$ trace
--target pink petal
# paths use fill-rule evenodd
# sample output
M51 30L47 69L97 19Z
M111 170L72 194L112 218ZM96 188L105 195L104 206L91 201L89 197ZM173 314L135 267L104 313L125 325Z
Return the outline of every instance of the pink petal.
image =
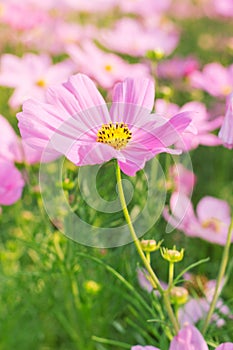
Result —
M113 122L124 122L129 125L138 125L142 123L143 118L145 123L144 117L149 114L153 107L155 90L153 81L150 79L140 78L134 79L128 78L122 82L115 85L113 93L113 103L110 112L111 117Z
M86 118L93 120L93 125L98 125L111 122L110 121L109 113L105 102L102 96L97 89L95 85L89 77L83 74L77 74L70 77L67 83L63 83L64 87L74 95L79 105L80 111L85 112Z
M230 208L227 202L210 196L206 196L200 200L197 206L196 210L198 218L201 222L205 221L212 218L216 218L222 222L229 221L230 215Z
M219 345L216 349L217 350L233 350L233 343L227 342L225 343L223 343Z
M0 159L0 204L3 205L11 205L20 199L24 185L24 181L22 177L20 172L18 170L14 165L14 164L9 161L4 160Z
M66 155L68 159L69 159L77 165L79 166L88 165L100 164L108 161L117 156L117 151L112 147L108 145L99 143L96 143L98 142L86 145L80 145L80 147L78 147L74 142L74 145L71 150L70 149Z
M199 331L198 329L191 325L188 325L180 330L177 336L175 336L171 342L169 349L170 350L193 350L191 349L200 350L208 350L208 347L203 337Z

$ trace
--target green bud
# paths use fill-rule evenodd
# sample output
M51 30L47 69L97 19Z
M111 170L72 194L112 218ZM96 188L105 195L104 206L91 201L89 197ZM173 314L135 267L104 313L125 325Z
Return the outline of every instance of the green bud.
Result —
M177 249L176 251L176 246L174 246L173 249L170 249L162 247L161 250L161 254L164 259L172 263L174 263L178 262L182 260L184 255L184 249L182 248L180 252Z
M141 242L140 240L141 247L144 252L148 252L149 253L155 251L159 249L163 241L164 240L159 241L158 243L154 240L142 240Z
M172 303L178 305L182 305L186 303L188 299L188 294L189 296L187 289L186 289L183 287L173 287L170 292L170 298Z

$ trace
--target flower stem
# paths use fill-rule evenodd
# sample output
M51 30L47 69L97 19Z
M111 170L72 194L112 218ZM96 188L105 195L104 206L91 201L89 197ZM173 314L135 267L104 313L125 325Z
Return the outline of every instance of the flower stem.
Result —
M219 291L222 280L224 276L228 261L229 257L229 253L233 231L233 217L232 217L228 232L226 244L223 251L222 259L219 271L215 289L213 298L206 318L205 321L202 332L205 334L216 306L217 301L220 293L220 291Z
M118 190L120 200L124 216L127 223L134 243L141 259L150 276L150 280L152 284L153 288L158 289L164 300L164 304L167 310L168 315L173 326L177 334L179 330L179 325L172 308L170 302L169 294L165 291L161 285L159 280L152 268L143 251L139 240L134 229L128 210L126 203L122 184L121 175L121 171L118 164L116 164L116 174Z
M168 290L170 291L172 287L173 283L174 275L174 264L175 263L171 262L169 264L169 279Z

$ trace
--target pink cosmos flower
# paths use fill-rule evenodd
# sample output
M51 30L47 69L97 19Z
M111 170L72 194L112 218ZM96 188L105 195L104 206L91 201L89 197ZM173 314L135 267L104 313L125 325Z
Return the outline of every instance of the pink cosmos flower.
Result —
M0 205L11 205L20 199L24 185L24 181L21 175L21 174L14 165L13 163L5 159L1 158L0 159Z
M0 116L0 158L3 158L12 162L21 162L22 160L22 154L21 150L20 141L13 129L7 120L1 115Z
M191 325L187 325L179 331L179 332L172 340L170 345L169 350L186 350L190 349L203 350L208 350L208 347L203 337L199 331L198 329Z
M222 126L218 135L219 137L222 141L224 145L225 146L230 149L232 149L233 147L233 93L232 93L227 100L227 108L224 120Z
M208 350L208 346L199 330L195 327L191 325L187 325L181 329L178 333L172 340L170 344L169 350ZM140 346L139 345L131 347L131 350L161 350L157 348L152 346ZM233 343L223 343L216 348L215 350L233 350Z
M28 164L32 164L40 162L42 154L40 150L36 150L28 145L18 137L13 129L9 123L4 117L0 115L0 140L1 144L0 151L0 158L13 162L22 163L24 162ZM46 161L50 161L54 159L54 155L48 155Z
M62 82L70 75L73 70L73 66L70 61L66 61L53 65L50 57L46 55L38 55L29 53L20 58L10 54L5 54L1 57L0 80L0 85L15 88L15 90L9 101L9 105L13 108L18 108L27 98L34 97L43 100L44 98L46 88L50 85Z
M213 120L211 120L209 115L204 104L195 101L187 103L180 108L174 104L170 104L163 100L157 99L155 103L155 111L163 115L168 118L179 112L191 111L195 111L192 116L192 122L191 124L196 132L196 134L190 133L191 129L187 129L183 136L182 140L179 140L176 146L180 149L187 151L197 148L200 145L212 146L216 146L222 144L219 138L215 135L210 132L220 127L222 123L223 117L218 117Z
M160 16L169 8L171 1L171 0L158 1L150 0L141 0L127 1L122 0L118 1L120 8L123 12L137 14L141 16Z
M146 65L142 64L130 64L128 63L118 56L114 54L104 52L98 48L91 41L86 41L82 46L82 48L77 47L79 46L71 45L67 46L66 52L69 54L74 63L76 63L79 71L86 74L97 82L98 84L107 89L113 86L116 82L121 81L127 77L143 77L149 76L149 69ZM90 60L91 64L87 64Z
M202 72L198 71L193 72L190 77L192 86L196 88L202 89L207 92L211 95L217 97L223 97L229 95L233 90L233 64L225 68L219 63L210 63L204 67Z
M179 57L175 57L171 59L159 62L158 67L158 75L160 78L169 79L174 79L181 78L189 76L192 72L196 71L199 67L199 63L198 63L197 59L194 58L190 56L191 57L184 57L186 58Z
M108 11L112 9L116 6L118 0L97 0L93 1L79 0L63 0L66 6L73 10L89 13L100 13Z
M217 350L233 350L233 343L227 342L225 343L223 343L219 345L216 349Z
M230 224L230 208L227 202L210 196L203 197L197 205L196 214L195 213L190 199L183 193L174 192L171 197L170 204L171 214L169 214L169 209L165 207L163 214L168 223L182 231L189 236L194 237L199 237L210 242L222 245L225 245L229 226Z
M82 26L76 23L68 22L61 18L52 18L47 24L35 30L28 31L21 34L21 40L25 46L29 48L30 50L33 49L43 52L54 54L64 54L67 45L80 43L88 38L89 39L93 38L96 34L97 30L93 25L88 25Z
M211 302L213 298L215 290L216 284L216 280L208 280L204 277L191 275L193 274L186 273L184 276L186 283L190 290L190 295L194 295L189 298L188 302L181 307L178 312L178 318L181 325L190 324L194 324L201 320L205 318L209 310ZM219 314L225 315L229 318L233 318L231 317L229 308L223 303L222 299L219 298L216 306L216 310L219 311L213 315L211 321L216 323L217 327L222 327L225 323L224 319L221 318ZM224 279L221 284L220 289L222 289L224 284Z
M228 17L232 17L233 15L233 4L232 0L225 0L217 1L219 0L214 0L209 4L213 6L214 6L214 11L218 14L222 16Z
M148 28L137 21L129 18L125 18L120 20L115 24L115 28L112 30L103 30L100 34L101 43L112 50L134 56L144 56L148 50L157 50L162 52L167 55L173 51L177 45L178 41L178 35L177 31L173 28L168 27L162 27Z
M65 154L68 159L79 166L105 163L113 158L117 159L121 170L128 175L134 176L137 171L143 168L146 162L157 154L163 152L175 152L169 146L176 142L180 135L190 122L189 112L176 115L169 120L150 114L154 101L154 85L150 79L127 79L123 82L116 85L113 92L113 103L109 112L103 98L92 81L86 75L78 74L73 76L65 83L49 89L47 95L47 99L45 103L32 99L25 102L23 106L23 112L18 113L19 127L22 137L29 145L41 150L48 148L56 153Z
M189 196L190 196L193 190L194 186L196 182L196 177L194 173L190 170L186 169L182 164L174 164L169 170L169 179L171 183L171 185L174 189L174 191L179 192L181 192Z
M24 30L29 30L44 24L49 20L49 16L42 10L33 6L29 6L31 5L20 2L12 1L7 0L9 1L1 2L1 14L0 16L1 22L8 24L12 28L19 31Z

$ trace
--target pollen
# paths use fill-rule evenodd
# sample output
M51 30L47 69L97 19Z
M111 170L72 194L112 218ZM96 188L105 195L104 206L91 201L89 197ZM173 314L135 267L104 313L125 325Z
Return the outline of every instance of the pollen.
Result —
M41 87L45 87L46 85L46 81L42 79L39 79L36 83L37 86Z
M111 72L112 70L112 66L108 64L106 65L104 66L106 67L104 67L107 72Z
M104 124L99 130L97 134L97 142L103 143L107 144L116 149L119 150L125 147L132 137L132 133L129 129L126 123L118 123L112 124L114 123L110 123L108 124Z
M221 221L219 219L215 218L212 218L208 219L202 222L202 227L205 228L210 229L217 233L219 233L221 230Z

